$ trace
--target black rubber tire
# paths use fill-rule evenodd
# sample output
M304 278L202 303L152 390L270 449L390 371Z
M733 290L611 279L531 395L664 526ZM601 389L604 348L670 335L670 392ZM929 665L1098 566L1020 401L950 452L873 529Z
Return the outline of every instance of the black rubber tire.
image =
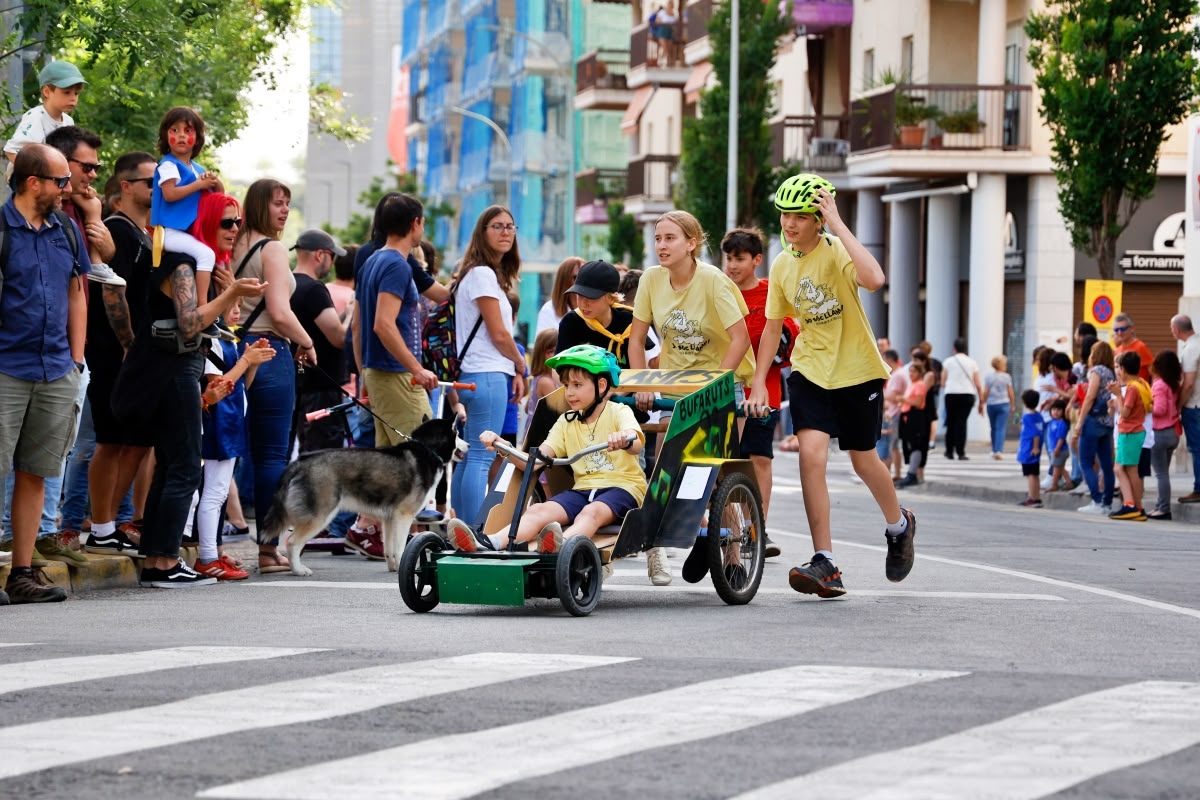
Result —
M594 610L600 599L602 579L602 561L598 550L591 540L581 536L566 538L557 559L555 577L557 594L564 608L574 616L586 616Z
M714 490L709 510L707 543L710 575L718 594L725 603L732 605L746 604L753 599L761 582L765 559L765 528L760 497L756 483L743 473L732 473L721 479ZM732 564L727 564L729 547L738 547L737 554ZM719 535L722 528L730 530L730 535L726 537Z
M446 550L447 544L438 533L426 532L414 536L404 549L398 566L399 587L402 598L407 607L416 613L425 613L435 608L439 603L436 569L431 553Z

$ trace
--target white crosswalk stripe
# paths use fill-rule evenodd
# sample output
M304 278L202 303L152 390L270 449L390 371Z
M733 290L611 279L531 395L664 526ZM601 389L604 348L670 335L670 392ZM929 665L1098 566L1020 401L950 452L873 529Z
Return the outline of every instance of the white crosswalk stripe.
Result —
M1152 682L1131 684L1078 697L925 743L854 760L740 795L736 800L790 800L795 797L833 795L870 800L955 800L968 797L985 797L991 800L1036 800L1109 772L1142 764L1200 743L1200 683Z
M639 752L724 735L824 707L915 684L960 676L966 673L834 666L798 666L713 680L507 726L429 740L223 786L200 793L202 798L242 798L323 799L336 795L365 798L464 798L515 782ZM461 753L487 753L503 742L539 742L553 743L554 758L547 758L546 747L514 747L502 757L462 759Z
M637 660L617 657L530 654L485 653L366 668L194 697L172 703L98 715L56 719L0 729L0 779L41 770L139 750L168 746L237 732L316 721L365 711L379 707L523 678ZM71 747L63 747L64 730L71 732Z
M37 643L15 642L0 642L0 648L9 647L22 647L33 646Z
M153 671L275 658L321 651L320 649L306 648L196 646L158 649L136 652L51 659L0 665L0 693L11 692L81 681L140 674Z

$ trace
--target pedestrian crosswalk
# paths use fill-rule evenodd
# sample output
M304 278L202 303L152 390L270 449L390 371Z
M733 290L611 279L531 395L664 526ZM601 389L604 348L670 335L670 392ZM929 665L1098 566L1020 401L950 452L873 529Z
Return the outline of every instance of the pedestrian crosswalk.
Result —
M55 778L63 794L87 796L87 777L112 777L117 763L131 766L124 796L163 796L163 785L181 772L194 780L180 796L207 798L464 798L508 789L512 796L539 796L537 781L574 770L606 776L571 793L575 797L616 797L647 763L641 757L694 747L714 773L734 764L750 767L719 792L704 774L672 796L735 796L740 800L832 796L894 800L988 798L1034 800L1200 746L1200 682L1141 680L1031 691L1028 703L1010 697L990 718L975 710L959 730L954 715L922 712L939 702L972 697L993 677L968 671L807 663L763 664L736 658L689 662L604 655L486 652L413 660L383 655L385 663L345 670L360 654L305 647L178 647L60 657L27 642L6 650L0 668L0 704L16 709L24 698L37 698L37 721L14 725L15 714L0 715L0 796L16 796L20 780L37 781L37 772L72 766ZM71 684L99 686L130 675L143 685L176 687L182 697L170 703L130 701L113 710L58 716L44 692ZM310 727L335 725L340 732L354 730L359 719L379 737L375 746L295 751L285 743ZM830 723L900 707L918 734L884 741ZM783 739L784 752L822 751L820 762L776 760L769 775L754 780L766 730ZM253 769L211 770L222 749L234 763L239 734L269 729L272 734L258 736ZM245 668L247 686L213 693L194 677L217 665ZM422 720L441 704L459 714L452 726L424 726ZM1200 796L1200 779L1192 769L1174 783L1183 796ZM63 774L81 781L68 792Z

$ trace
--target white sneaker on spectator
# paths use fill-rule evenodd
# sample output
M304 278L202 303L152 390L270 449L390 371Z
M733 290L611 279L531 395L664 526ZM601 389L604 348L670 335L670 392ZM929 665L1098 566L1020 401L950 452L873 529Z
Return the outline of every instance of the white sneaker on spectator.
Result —
M1104 506L1097 502L1093 501L1086 505L1078 508L1077 510L1081 513L1093 515L1107 515L1110 511L1110 507Z
M88 277L90 281L105 285L117 287L123 287L127 285L126 280L113 271L107 264L101 262L92 264Z

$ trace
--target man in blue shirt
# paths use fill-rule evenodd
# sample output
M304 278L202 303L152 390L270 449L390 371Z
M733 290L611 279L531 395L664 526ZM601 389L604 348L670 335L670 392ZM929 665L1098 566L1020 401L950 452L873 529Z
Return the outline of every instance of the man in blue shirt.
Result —
M12 568L0 604L62 601L66 596L63 589L47 584L31 567L33 549L44 499L45 479L60 475L64 459L75 437L78 398L86 335L87 297L83 281L91 267L85 247L75 256L61 222L53 214L69 190L71 174L67 160L59 151L41 144L29 144L16 156L10 181L14 194L2 208L9 251L3 267L4 280L0 292L0 477L16 470L11 513L13 532ZM84 241L82 231L76 231L76 240Z

